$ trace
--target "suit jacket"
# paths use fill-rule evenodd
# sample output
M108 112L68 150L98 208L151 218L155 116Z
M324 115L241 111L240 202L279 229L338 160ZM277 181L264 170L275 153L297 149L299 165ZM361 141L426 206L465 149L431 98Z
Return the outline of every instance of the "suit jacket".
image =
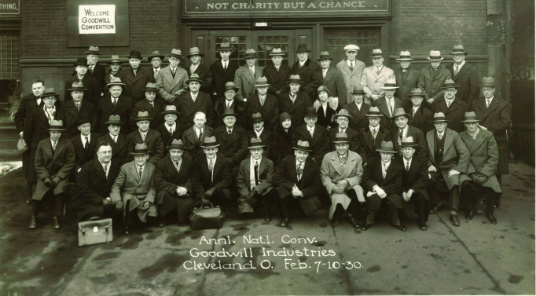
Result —
M458 184L455 181L448 177L448 172L453 169L462 173L466 173L469 160L469 151L457 132L447 128L444 133L445 141L443 151L443 158L441 163L436 163L435 156L435 135L436 131L435 129L430 131L426 134L426 138L428 151L428 166L432 165L436 167L446 182L449 189Z
M139 101L133 106L132 111L130 118L136 118L139 111L148 111L149 115L152 119L150 122L150 128L155 129L161 125L165 122L164 117L161 113L165 111L166 103L160 99L157 98L154 102L154 107L149 101L145 99ZM136 123L132 122L130 127L132 131L133 130L137 129Z
M77 167L82 167L86 163L91 160L93 160L96 152L95 149L99 139L100 135L96 133L91 133L89 139L89 144L87 149L84 148L82 141L81 135L73 136L70 140L74 148L75 153L76 157L76 163Z
M459 87L457 91L456 96L466 103L469 104L478 99L480 94L480 86L479 75L477 69L473 66L465 62L457 74L454 74L454 63L450 64L446 67L450 72L453 80Z
M102 134L108 133L108 129L106 123L109 119L110 115L119 115L122 123L120 132L123 134L128 134L129 130L130 116L132 113L133 103L130 97L122 93L115 105L112 102L111 95L104 96L99 102L96 110L98 131Z
M413 115L413 108L411 104L410 106L405 108L406 113L412 115L408 122L409 125L414 126L420 129L424 134L433 129L434 127L432 122L433 118L433 113L422 105L417 110Z
M257 65L255 67L255 75L252 74L248 66L244 65L237 69L235 73L234 82L235 85L238 89L236 96L237 99L242 100L249 97L253 95L256 90L255 87L256 80L258 77L262 77L263 70L264 68Z
M116 78L117 77L121 78L124 71L120 68L118 72L115 75L111 74L111 69L109 68L105 70L107 71L106 72L104 76L104 80L105 86L109 84L111 81L112 77ZM105 87L103 91L104 93L104 95L107 95L109 93L107 89Z
M337 68L333 67L329 67L326 74L323 78L322 85L326 86L330 92L331 97L338 97L339 102L338 106L345 106L348 101L347 97L348 93L344 79L343 75L341 73ZM321 70L321 76L322 74L322 68Z
M326 128L318 124L315 124L314 133L312 138L307 128L307 124L302 124L302 125L295 129L296 140L305 140L309 142L310 148L312 150L309 155L317 161L317 164L321 164L324 155L330 151L330 140L329 133Z
M417 88L420 76L420 70L417 70L411 67L409 67L405 73L402 68L394 69L394 73L398 88L395 93L395 97L399 98L402 100L404 107L410 107L412 104L409 95L412 89Z
M421 69L421 73L419 79L418 87L424 89L428 97L428 99L431 98L437 99L443 95L441 89L445 81L452 78L450 71L444 67L440 65L436 71L434 71L430 64Z
M130 139L131 149L133 151L136 144L139 143L146 143L147 147L150 152L148 162L155 164L157 162L164 157L164 147L163 143L161 139L160 133L150 128L147 133L144 142L138 129L134 131L128 135L129 139Z
M178 185L187 189L188 195L193 197L193 186L192 182L193 164L193 160L189 157L182 157L180 169L178 172L169 155L155 163L156 164L154 179L155 186L158 193L165 192L173 196L174 196Z
M337 110L332 109L328 104L326 108L326 112L324 114L324 109L320 106L316 113L317 115L317 124L321 125L327 128L332 128L336 126L337 126L337 124L334 117L338 112L339 109L340 111L340 108Z
M352 96L350 94L352 90L356 87L361 87L361 83L363 71L366 66L362 61L356 60L355 61L353 70L351 70L347 63L346 59L339 62L336 66L337 70L341 73L343 79L346 87L346 101L348 104L353 102ZM340 98L338 103L341 103ZM345 106L342 103L341 106Z
M69 137L72 137L80 133L78 129L77 121L78 121L80 116L85 117L90 119L91 129L96 131L96 113L94 105L90 102L84 99L81 104L80 110L77 109L73 100L68 101L64 103L58 115L58 118L63 121L64 125L67 130L66 132Z
M48 119L42 106L33 110L26 119L24 125L24 139L28 146L32 149L36 149L40 141L49 137L50 136L49 127L50 127ZM54 119L59 120L59 113L61 113L61 108L56 107L56 112L54 115Z
M234 99L231 105L231 107L236 115L236 121L235 125L242 127L246 129L250 128L249 119L251 117L250 113L250 100L246 101L246 102ZM223 120L223 115L226 109L226 100L216 100L215 105L214 128L224 125Z
M200 78L205 82L201 86L201 91L206 92L204 93L211 94L212 92L211 86L212 84L212 74L210 70L210 68L203 64L199 64L198 66L193 73L191 71L190 66L186 67L187 74L188 76L186 77L191 77L192 73L193 74L198 74Z
M205 113L207 122L206 123L207 125L212 127L214 123L214 109L211 98L208 94L201 92L198 93L195 103L193 100L190 92L185 92L176 100L175 104L179 113L180 111L179 121L189 127L194 125L193 120L196 112L201 112Z
M385 178L383 177L382 170L382 162L381 157L376 157L371 159L367 165L364 170L363 179L363 188L368 191L372 191L372 189L376 184L388 194L401 194L402 190L403 171L404 171L403 167L398 160L392 159L387 171Z
M296 127L304 123L304 119L305 111L307 107L312 107L311 101L309 97L305 92L299 91L296 98L295 102L293 104L289 97L290 92L286 92L281 94L279 98L279 109L280 113L287 112L291 116L292 126Z
M467 106L463 101L456 97L451 104L449 108L447 108L445 97L441 97L432 103L431 109L432 113L443 112L445 116L448 121L448 127L459 133L465 130L464 123L460 122L464 119L465 112L469 110Z
M73 82L82 82L85 89L83 96L85 100L92 102L95 105L98 101L100 97L101 92L99 91L99 87L96 79L86 74L81 81L79 80L77 74L73 75L66 81L64 89L65 90L64 97L64 101L73 100L69 90L68 89L72 87Z
M337 151L333 151L326 154L322 161L321 170L321 176L322 182L328 193L331 194L337 182L344 180L348 181L348 187L352 188L352 187L360 185L363 172L362 159L356 152L348 151L346 166L342 166L339 160Z
M466 175L460 181L470 180L469 176L473 173L480 173L485 175L489 178L482 186L490 188L499 193L502 192L501 187L496 177L497 167L498 167L499 155L497 144L495 139L492 133L485 130L479 129L479 132L474 140L468 133L467 131L460 133L460 137L465 144L469 152L469 162Z
M293 154L282 159L281 163L276 170L274 176L274 185L280 197L284 198L291 195L293 185L297 186L303 194L303 198L306 199L316 196L322 191L322 184L320 176L320 170L318 165L315 161L308 157L305 161L305 164L303 170L303 175L299 181L297 177L296 164L296 158Z
M281 64L278 72L272 62L268 62L270 63L265 67L263 71L263 75L267 78L269 85L270 83L269 89L269 93L275 96L279 95L275 92L279 91L281 93L288 90L287 82L291 72L291 68L287 65Z
M318 63L308 58L303 67L300 68L298 60L293 65L291 70L291 74L299 74L302 82L300 90L304 92L308 95L310 99L314 98L317 88L321 85L323 80L322 77L321 69Z
M98 63L97 62L92 72L88 69L87 74L95 79L97 83L97 88L99 92L98 94L100 98L100 94L104 92L105 85L106 85L104 80L106 69L105 71L105 67Z
M258 176L259 184L255 186L254 190L259 194L263 195L267 193L273 189L273 176L275 171L273 162L269 158L263 157L259 163ZM251 157L246 157L240 164L236 181L237 188L239 195L243 197L248 195L251 191L251 180L250 175Z
M32 94L27 95L21 99L19 106L14 116L14 121L18 132L24 131L25 126L25 122L29 119L29 117L33 111L39 107L43 108L43 101L39 106L37 103L37 97ZM55 105L58 110L61 106L61 101L57 99Z
M380 128L374 141L372 133L370 130L369 126L363 128L359 130L360 136L360 152L358 152L362 158L364 163L366 163L371 159L379 155L376 151L376 149L380 148L382 141L390 141L391 137L390 132L386 130L380 125Z
M225 86L225 82L234 82L235 77L235 73L239 66L237 62L229 60L227 69L224 70L222 64L221 59L211 64L210 69L212 76L212 94L216 93L216 98L224 98Z
M275 166L279 164L283 158L290 155L294 155L294 151L292 148L295 142L295 137L292 126L287 133L282 127L279 126L275 128L273 135L272 133L270 142L271 142L269 150L270 150L270 154L269 158L274 161Z
M272 147L274 147L274 145L284 145L283 143L279 143L273 142L272 137L272 132L266 128L264 128L259 137L257 137L257 135L254 130L248 130L247 133L247 139L248 143L252 138L260 138L265 146L267 147L264 147L263 157L270 158L271 160L272 152ZM288 144L292 145L292 142Z
M201 139L198 139L195 129L195 126L193 126L184 131L181 137L181 139L187 151L193 159L199 155L204 155L201 146L205 137L209 137L213 135L213 129L209 126L205 125Z
M400 161L400 165L403 169L402 188L401 186L402 192L407 192L410 188L416 193L420 193L429 201L429 197L427 191L429 183L428 172L428 168L426 159L420 159L413 157L410 166L409 171L406 171L405 166L405 160L402 156L399 160Z
M164 145L167 155L167 149L166 147L170 145L173 140L175 139L180 140L183 133L188 127L180 122L176 122L175 131L174 129L173 134L170 134L168 128L165 123L162 124L155 129L156 131L160 133L163 145Z
M145 99L145 92L143 90L148 82L154 82L154 78L151 73L143 68L139 67L135 77L132 69L126 69L121 72L121 81L127 85L124 88L125 94L130 97L135 102Z
M364 69L361 79L361 85L366 94L367 97L369 97L373 94L379 95L384 93L382 88L387 80L396 80L394 73L392 69L384 65L381 70L379 75L375 66L371 66Z
M229 135L227 131L226 126L221 126L216 128L213 133L220 145L218 151L226 157L230 166L238 166L247 154L248 140L246 130L241 127L234 126L230 135Z
M65 193L69 183L70 183L69 177L76 164L76 159L74 149L71 143L68 139L61 137L57 143L55 151L54 151L49 137L39 142L35 156L35 171L38 179L32 198L34 200L42 200L45 195L51 188L44 184L42 181L49 177L52 181L55 177L59 177L61 180L53 189L54 194L58 194Z
M358 109L357 104L356 106L355 101L343 106L344 109L348 110L349 113L351 117L350 116L349 123L349 127L357 131L362 128L368 126L369 122L367 117L366 116L370 108L370 105L363 102L361 106L361 109Z
M413 148L417 149L416 150L413 156L414 158L427 159L427 154L428 154L426 146L426 141L424 137L424 133L419 129L413 126L408 126L406 137L413 137L414 142L419 146ZM391 133L391 138L393 142L395 148L401 156L401 149L399 141L400 141L399 136L399 129L394 127Z
M159 90L158 93L161 98L168 103L175 103L176 100L175 95L181 89L185 88L185 83L188 78L188 74L186 70L178 66L176 70L175 76L173 76L170 66L167 66L159 71L156 81L157 86Z
M116 161L119 166L120 166L127 162L132 160L132 156L130 154L133 146L130 142L130 138L123 134L119 134L117 138L117 142L113 141L109 133L107 133L97 139L97 143L102 141L106 141L110 143L112 147L112 159Z
M272 131L279 123L280 105L278 97L268 93L263 106L261 106L257 91L252 96L248 97L249 113L247 117L248 121L248 124L246 129L250 129L252 126L251 119L252 115L258 112L261 114L265 123L265 128Z
M380 111L384 116L380 118L380 124L387 130L391 130L391 129L396 127L393 122L393 119L391 113L389 112L389 108L387 103L387 99L382 95L380 98L372 102L372 106L377 106ZM394 110L398 108L403 108L402 101L394 96L394 107L392 111L394 114Z
M215 188L215 193L218 193L230 186L232 182L232 175L226 158L220 153L218 153L214 164L212 176L208 168L208 162L205 154L201 155L194 160L193 185L195 194L198 199L203 198L206 191L212 188Z
M121 166L119 173L112 187L110 197L113 203L117 202L126 196L131 196L135 197L139 200L149 201L151 203L155 203L156 192L154 184L154 179L155 165L147 162L144 166L141 177L139 176L138 167L134 160Z
M354 152L359 153L360 153L360 137L359 132L349 127L344 131L347 135L350 142L349 145L350 143L349 149ZM330 151L334 151L336 148L335 149L335 144L333 142L335 139L336 135L340 130L338 126L329 130L330 139L331 147Z

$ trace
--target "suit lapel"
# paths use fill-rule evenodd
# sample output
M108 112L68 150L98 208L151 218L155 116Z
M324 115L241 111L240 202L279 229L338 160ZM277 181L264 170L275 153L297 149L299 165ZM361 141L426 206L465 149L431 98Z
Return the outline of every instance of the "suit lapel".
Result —
M426 134L427 139L428 149L431 155L431 158L434 159L435 159L434 142L435 142L434 133L436 132L435 129Z

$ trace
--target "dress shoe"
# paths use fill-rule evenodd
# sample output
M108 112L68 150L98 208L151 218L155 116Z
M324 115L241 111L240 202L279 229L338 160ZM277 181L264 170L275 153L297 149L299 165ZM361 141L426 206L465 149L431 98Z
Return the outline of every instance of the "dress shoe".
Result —
M35 229L37 226L36 222L36 218L37 217L33 216L32 215L31 220L29 227L31 229Z
M394 227L403 232L404 232L408 229L403 225L402 224L396 225L392 224Z
M282 220L279 226L282 227L288 227L290 225L289 222L289 218L286 218Z
M471 220L474 216L474 210L469 210L468 212L467 210L466 217L465 215L466 220Z
M491 223L493 224L497 224L497 222L496 218L495 218L493 213L488 212L487 211L486 216Z
M427 230L427 228L426 224L422 224L420 225L419 226L420 230L425 231Z
M451 214L449 218L452 224L452 225L457 226L459 226L460 225L459 220L457 215Z
M53 227L56 231L57 230L61 228L61 225L60 225L58 217L55 216L54 219L54 223Z
M367 221L361 228L361 230L365 231L366 230L370 228L370 226L371 228L373 224L369 224Z
M438 203L432 210L430 210L431 215L432 214L434 214L440 212L444 207L444 206L443 202Z
M273 221L272 220L272 218L271 217L267 215L267 216L264 217L264 221L267 222Z
M351 215L347 215L347 217L346 218L350 225L352 225L352 227L357 228L359 227L358 223L355 220Z

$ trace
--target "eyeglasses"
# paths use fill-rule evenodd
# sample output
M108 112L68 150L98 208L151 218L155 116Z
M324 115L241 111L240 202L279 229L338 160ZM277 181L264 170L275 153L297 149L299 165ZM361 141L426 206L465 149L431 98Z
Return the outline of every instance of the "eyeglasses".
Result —
M54 97L44 97L43 100L56 100L56 98Z

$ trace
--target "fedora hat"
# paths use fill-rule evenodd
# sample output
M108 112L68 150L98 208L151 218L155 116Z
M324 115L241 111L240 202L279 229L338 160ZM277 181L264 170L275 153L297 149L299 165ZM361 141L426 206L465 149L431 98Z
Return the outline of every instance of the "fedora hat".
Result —
M262 139L258 138L251 138L250 141L248 148L248 149L263 148L267 145L264 145Z
M401 51L399 56L400 57L395 60L399 61L410 61L412 60L411 55L409 51Z
M302 82L300 78L300 75L298 74L292 74L294 75L290 75L289 79L287 83L287 84L294 83L302 84Z
M270 86L268 82L267 77L263 76L264 77L258 77L256 80L255 86L256 88L261 87L266 87Z
M137 117L131 120L135 122L140 121L151 121L152 119L152 117L150 116L148 111L138 111L137 116Z
M137 143L134 148L133 152L129 153L132 155L138 155L149 154L150 152L148 149L147 145L144 143Z
M326 92L328 95L328 97L332 95L331 94L327 86L322 85L320 86L319 86L317 90L317 94L319 94L321 92Z
M78 118L76 122L77 127L78 126L85 123L90 123L92 120L89 116L85 114L81 114Z
M419 88L413 88L410 93L409 96L412 97L425 97L426 95L425 91L423 89Z
M119 55L112 55L108 63L109 64L117 63L121 63L121 61Z
M375 107L370 107L369 111L365 114L365 116L370 117L383 117L383 115L380 111L379 108L374 106Z
M478 122L480 121L477 117L475 112L473 111L469 111L471 112L465 112L464 116L464 120L460 122L467 123L474 122Z
M121 118L120 120L120 115L110 115L109 120L104 123L107 125L122 125Z
M222 41L217 49L217 51L232 51L232 48L229 42L230 41L225 40L223 41Z
M435 114L434 112L432 123L443 122L447 122L450 120L446 119L446 118L443 112L436 112Z
M199 56L203 57L205 55L201 53L198 47L193 47L189 49L189 54L187 56L188 58L194 56Z
M304 44L299 44L295 52L297 55L297 53L310 52L310 50L308 50L306 45Z
M183 143L181 139L173 139L173 140L170 144L170 145L166 147L168 150L173 149L177 149L186 150L186 148Z
M101 54L99 50L99 47L97 46L89 46L89 49L85 52L86 56L88 54L98 55L102 55Z
M304 113L304 117L307 118L307 117L310 118L317 118L318 116L314 108L314 107L310 106L312 107L307 107Z
M148 82L147 82L146 86L141 90L146 92L148 91L155 92L157 92L158 89L156 83Z
M152 51L150 55L147 57L148 61L151 61L153 57L158 57L163 60L166 57L157 50L153 50L155 51Z
M360 49L359 46L353 44L349 44L345 46L344 49L346 51L358 51Z
M175 105L168 105L164 108L166 109L161 113L162 115L173 114L178 116L180 114L177 110Z
M417 147L418 145L414 140L412 136L407 137L403 138L401 142L400 147Z
M71 87L67 90L70 91L83 91L87 90L86 87L85 89L82 82L73 82Z
M209 137L205 137L202 144L201 143L201 147L206 149L207 148L215 148L219 146L221 146L220 145L217 140L215 136L211 136Z
M469 53L465 51L463 45L459 44L460 45L454 45L452 51L448 52L452 55L457 54L462 54L466 55Z
M247 49L244 56L244 59L254 58L258 58L257 52L252 48L248 49Z
M365 93L362 87L358 86L354 86L353 88L352 86L351 94L360 94L364 95Z
M166 56L170 57L174 57L179 59L183 59L181 50L179 49L177 49L173 48L169 54Z
M65 131L66 129L63 125L63 121L61 120L52 120L50 123L49 131Z
M427 59L431 61L442 61L443 59L439 50L431 50Z
M251 121L253 123L257 122L264 121L263 117L260 112L255 112L257 113L252 114Z
M394 147L392 141L382 141L380 147L376 151L385 153L389 153L396 154L397 152Z
M281 48L273 48L270 54L268 55L271 56L285 56L285 53L283 53Z
M131 50L129 56L128 55L129 60L131 58L140 59L140 60L142 59L141 52L136 50Z
M385 82L383 86L381 86L381 89L388 90L393 90L398 88L400 87L396 86L396 81L394 80L387 80L389 81Z
M200 84L204 84L204 82L197 73L192 74L186 81L186 84L189 84L191 82L199 82Z
M234 116L236 119L237 115L232 108L227 108L222 115L222 119L223 118L230 116Z
M373 57L383 57L383 53L381 49L377 48L375 49L373 49L371 55Z
M494 79L491 77L483 77L481 83L481 87L490 87L494 88L495 86Z
M239 89L235 86L234 82L230 81L225 83L225 91L230 90L235 90L233 91L238 92Z
M75 67L78 66L88 67L88 62L87 58L83 57L85 58L77 58L76 62L74 64Z
M327 60L333 60L333 58L328 51L322 51L320 54L318 61Z
M394 111L394 113L392 118L394 119L401 116L405 116L406 118L410 119L410 114L406 113L404 109L402 108L396 108Z
M349 119L351 118L351 116L348 111L347 109L340 109L340 110L334 117L336 120L339 117L345 117Z
M347 134L345 133L336 133L334 140L332 141L334 144L341 143L349 143L350 141Z
M106 86L107 89L111 87L112 86L116 86L116 85L120 86L125 87L125 85L121 80L119 77L112 77L110 80L110 84L109 82Z
M447 79L444 83L442 87L441 88L441 89L456 88L456 89L460 87L456 84L455 83L452 79Z
M42 95L42 98L53 96L56 98L59 98L60 95L55 92L54 88L49 88L45 89L45 90Z
M280 123L281 123L286 120L291 120L291 117L289 113L285 112L284 112L280 114L279 117Z
M291 147L295 150L300 150L308 152L312 151L312 150L308 141L306 141L298 140L295 146Z

